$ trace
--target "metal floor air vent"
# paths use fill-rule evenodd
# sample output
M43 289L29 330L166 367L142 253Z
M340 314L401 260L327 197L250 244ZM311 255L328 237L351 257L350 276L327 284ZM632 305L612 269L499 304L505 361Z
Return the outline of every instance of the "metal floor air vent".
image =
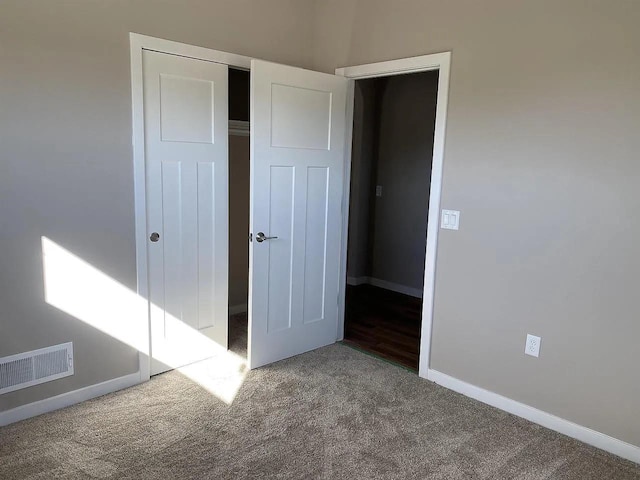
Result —
M74 371L73 364L73 345L71 341L67 343L0 358L0 394L6 393L42 383L73 375Z

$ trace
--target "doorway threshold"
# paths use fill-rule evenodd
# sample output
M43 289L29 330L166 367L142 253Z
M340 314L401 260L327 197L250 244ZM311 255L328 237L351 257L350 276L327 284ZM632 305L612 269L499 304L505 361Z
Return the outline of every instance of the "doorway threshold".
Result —
M414 374L418 373L416 369L407 366L399 362L392 359L386 357L376 352L367 349L348 339L341 340L339 343L364 354L382 361L389 364L400 368Z

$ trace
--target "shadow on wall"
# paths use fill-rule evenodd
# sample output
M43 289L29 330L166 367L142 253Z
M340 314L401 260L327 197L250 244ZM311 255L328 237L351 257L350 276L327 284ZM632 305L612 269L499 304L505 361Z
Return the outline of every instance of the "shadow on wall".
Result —
M230 406L244 381L247 371L246 360L232 352L228 351L210 339L169 313L152 304L145 299L48 238L42 236L42 248L45 301L49 304L148 356L150 352L148 314L149 310L157 309L159 314L164 315L166 322L166 332L189 352L202 352L202 358L210 356L209 360L179 368L178 371ZM154 358L173 368L180 367L179 360L183 352L173 351L153 352Z

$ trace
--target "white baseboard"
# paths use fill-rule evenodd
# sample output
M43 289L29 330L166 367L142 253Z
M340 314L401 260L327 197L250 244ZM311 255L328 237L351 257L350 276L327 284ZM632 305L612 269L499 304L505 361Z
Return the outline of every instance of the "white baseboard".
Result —
M495 393L470 384L440 372L430 369L427 373L427 379L447 388L502 410L540 425L636 463L640 463L640 446L636 446L615 438L580 425Z
M240 313L244 313L248 311L248 305L246 304L239 304L241 305L237 305L229 306L228 313L230 315L235 315Z
M358 286L364 284L368 284L369 282L369 277L364 276L362 277L347 277L347 284L354 286Z
M387 281L371 277L364 276L362 277L347 277L347 284L354 286L365 284L368 284L388 290L418 298L423 298L423 290Z
M370 277L369 280L369 284L382 288L414 297L419 298L423 298L423 290L407 286Z
M131 374L69 392L4 411L0 413L0 426L4 426L19 421L63 408L94 398L126 388L141 383L140 371Z

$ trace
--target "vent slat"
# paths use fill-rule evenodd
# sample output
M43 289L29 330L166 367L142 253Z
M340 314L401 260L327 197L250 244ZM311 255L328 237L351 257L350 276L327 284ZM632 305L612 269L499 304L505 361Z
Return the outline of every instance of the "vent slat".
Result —
M69 343L54 346L0 358L0 394L6 393L31 386L65 377L73 374L73 344Z
M33 381L33 358L23 358L8 362L0 365L0 389L2 389L22 383Z
M34 367L34 378L38 379L65 372L68 367L66 349L59 350L33 356Z

